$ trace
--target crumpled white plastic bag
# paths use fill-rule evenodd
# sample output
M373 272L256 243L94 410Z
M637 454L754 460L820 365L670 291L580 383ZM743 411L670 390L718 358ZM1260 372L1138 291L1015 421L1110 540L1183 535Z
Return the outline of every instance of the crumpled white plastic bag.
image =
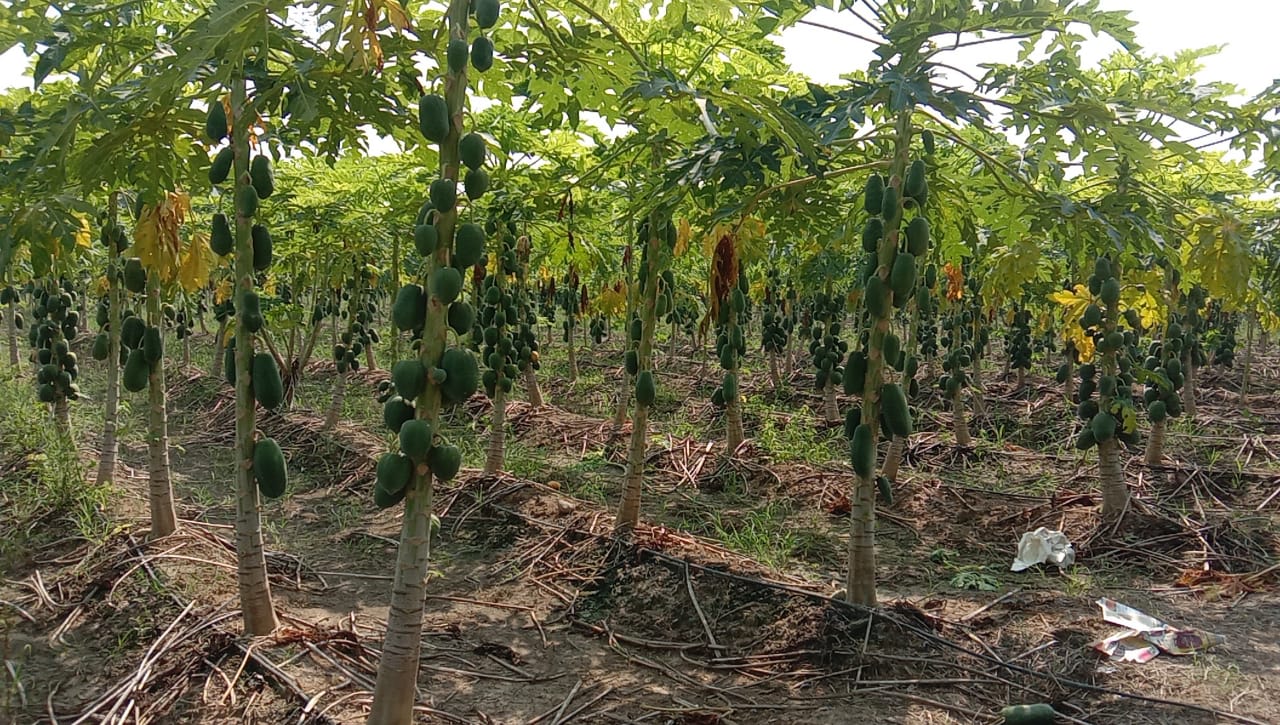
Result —
M1019 572L1045 562L1051 563L1060 568L1066 568L1074 563L1075 552L1071 544L1063 532L1040 527L1034 531L1024 533L1019 541L1016 555L1010 571Z

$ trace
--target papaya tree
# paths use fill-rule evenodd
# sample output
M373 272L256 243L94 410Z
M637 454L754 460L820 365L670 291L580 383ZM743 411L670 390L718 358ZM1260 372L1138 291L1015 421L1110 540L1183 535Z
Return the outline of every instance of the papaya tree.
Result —
M470 397L481 385L476 357L461 347L446 347L451 307L462 304L463 273L483 258L486 237L469 232L464 235L458 223L459 181L463 181L467 197L478 198L488 184L460 154L468 84L468 64L482 74L494 63L494 44L486 32L498 22L499 4L493 0L473 4L467 0L451 0L443 19L448 45L440 63L442 94L424 93L418 103L419 130L425 139L439 148L439 175L430 185L428 201L419 217L415 240L424 224L434 227L435 248L424 261L419 282L405 284L398 292L391 312L398 328L416 335L419 390L399 390L399 403L387 422L399 425L399 451L386 453L379 461L374 496L376 504L386 507L402 501L405 507L385 639L368 722L372 725L407 725L413 721L431 530L433 480L448 481L459 472L461 451L442 437L440 411L442 403L458 403ZM470 21L473 8L476 16L474 33ZM466 162L468 170L464 179L461 169ZM403 397L409 392L413 405Z

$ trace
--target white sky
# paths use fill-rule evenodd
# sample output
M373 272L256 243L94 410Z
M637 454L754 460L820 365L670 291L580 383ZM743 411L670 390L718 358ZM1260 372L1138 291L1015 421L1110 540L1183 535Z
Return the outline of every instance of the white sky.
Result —
M1212 11L1206 11L1206 0L1102 0L1104 10L1128 10L1137 23L1136 36L1146 50L1167 55L1183 49L1224 44L1222 52L1206 60L1200 81L1227 81L1254 95L1280 76L1280 63L1276 62L1276 28L1280 28L1280 0L1211 0ZM835 83L841 73L866 67L870 54L864 44L828 30L810 27L795 27L784 34L780 41L792 66L821 83ZM987 45L954 54L949 62L967 69L990 59L1010 60L1017 42ZM29 84L30 65L16 49L0 55L0 89ZM857 30L859 25L855 19L820 10L808 16L813 20ZM1100 40L1086 46L1093 58L1100 58L1113 49Z

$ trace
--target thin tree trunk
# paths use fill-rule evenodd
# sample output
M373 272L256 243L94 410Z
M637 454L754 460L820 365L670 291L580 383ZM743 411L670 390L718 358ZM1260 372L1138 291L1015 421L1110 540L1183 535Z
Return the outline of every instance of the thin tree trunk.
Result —
M971 366L972 374L972 383L970 387L972 395L974 415L979 418L985 417L985 408L984 391L981 374L981 360L977 355L977 349Z
M177 522L172 490L167 421L165 377L165 360L163 355L150 369L148 385L148 406L149 500L151 519L150 539L162 538L176 532ZM148 276L146 302L146 314L149 325L159 328L163 323L160 299L159 272L152 271Z
M1103 500L1101 513L1104 519L1113 519L1122 514L1128 502L1129 495L1116 439L1112 438L1098 444L1099 469Z
M569 383L576 383L579 373L576 354L576 342L573 327L571 322L570 334L568 336L568 351L569 373Z
M427 465L418 465L407 490L385 638L380 659L368 725L409 725L413 724L420 659L425 589L428 571L432 510L432 475ZM448 72L445 78L445 95L451 121L448 133L439 146L441 176L456 182L459 175L458 143L466 98L467 79L465 66L458 73ZM419 358L426 365L437 367L446 348L447 334L446 308L433 296L427 303L426 319ZM458 215L456 208L439 214L436 221L440 242L434 256L427 261L425 276L448 264ZM468 38L468 12L471 0L450 0L447 13L449 38L462 41ZM440 388L429 383L418 399L416 416L439 430Z
M191 363L191 342L190 344L191 337L189 333L183 337L183 363L182 367L185 369L190 367Z
M744 440L744 436L741 403L738 395L725 400L726 410L726 455L732 456ZM731 373L737 377L736 370Z
M118 413L119 403L122 299L119 277L119 252L113 238L108 247L107 275L108 285L108 353L106 361L106 390L104 396L104 421L96 481L99 485L113 483L118 447ZM118 192L112 192L109 196L108 216L110 225L118 222Z
M495 475L503 469L505 454L505 436L506 400L500 377L495 389L492 401L492 415L486 453L486 458L483 471L487 475Z
M638 523L643 483L645 454L647 446L647 425L649 406L637 399L632 420L633 424L622 497L615 525L619 531L631 530ZM656 324L656 298L660 275L659 258L662 252L659 240L659 229L662 218L656 211L649 215L649 232L646 281L641 308L642 334L638 349L639 371L651 370L653 340Z
M1184 371L1185 370L1184 384L1181 392L1182 396L1183 409L1189 419L1194 420L1196 416L1196 393L1195 389L1197 376L1197 367L1194 362L1193 354L1188 352L1185 357Z
M1239 399L1241 405L1246 404L1249 391L1252 361L1254 325L1251 317L1245 317L1246 331L1246 336L1240 394Z
M235 384L236 412L235 444L237 507L235 526L238 562L237 571L240 601L246 635L257 636L269 634L277 628L278 622L273 606L262 535L260 501L252 466L256 429L255 401L251 387L251 372L255 336L247 331L245 300L254 283L250 234L251 220L236 211L236 308L239 319L235 352L236 378ZM248 121L254 113L247 104L244 72L238 69L232 81L234 167L237 191L247 186L249 158Z
M1019 367L1016 371L1016 390L1021 391L1026 386L1026 368Z
M823 388L823 410L824 420L829 424L833 424L841 422L841 418L836 397L834 385L829 378Z
M612 419L607 447L612 450L613 445L621 433L622 428L626 420L634 385L634 376L627 375L624 371L618 392L614 415Z
M19 347L16 323L17 305L16 301L11 300L6 318L7 336L9 353L10 365L15 368L19 366L20 362Z
M899 469L906 448L907 438L900 436L894 436L887 451L882 471L882 475L892 483L896 482Z
M542 407L545 403L534 368L529 364L524 371L525 381L528 396L530 404L535 407Z
M211 374L215 379L223 377L223 363L226 331L228 326L228 318L224 318L219 324L214 342L215 348L215 353L213 357L212 370Z
M1072 403L1074 399L1076 391L1076 382L1075 378L1076 374L1075 366L1071 355L1070 348L1065 352L1065 363L1067 366L1067 374L1066 379L1063 384L1063 389L1065 397L1068 403Z
M952 397L952 407L953 429L956 447L967 449L972 447L972 441L967 421L966 409L963 397L963 391L959 390Z
M342 373L337 376L333 397L325 418L324 425L324 430L331 430L335 428L340 419L344 403L349 373Z
M671 334L669 342L669 349L668 354L670 358L674 359L677 352L677 337L678 331L677 327L674 323L671 328Z
M1167 421L1163 420L1152 424L1146 447L1144 461L1147 466L1155 466L1160 465L1163 460L1163 450L1165 441Z
M372 340L370 343L364 347L366 362L367 370L374 371L378 369L374 354L373 345Z
M779 370L778 355L772 352L768 354L770 380L776 394L781 394L782 390L782 384Z
M71 440L71 427L68 401L65 395L59 394L55 400L53 407L54 417L57 430L62 437L69 441Z

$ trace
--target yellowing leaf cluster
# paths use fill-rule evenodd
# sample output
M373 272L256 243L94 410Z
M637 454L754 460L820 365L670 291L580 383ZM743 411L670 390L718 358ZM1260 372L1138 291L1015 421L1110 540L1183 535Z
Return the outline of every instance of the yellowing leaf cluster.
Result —
M1048 298L1062 307L1062 336L1065 341L1073 344L1082 362L1089 362L1093 360L1095 349L1093 340L1079 324L1087 307L1095 301L1085 285L1078 284L1071 290L1063 290L1050 294Z

